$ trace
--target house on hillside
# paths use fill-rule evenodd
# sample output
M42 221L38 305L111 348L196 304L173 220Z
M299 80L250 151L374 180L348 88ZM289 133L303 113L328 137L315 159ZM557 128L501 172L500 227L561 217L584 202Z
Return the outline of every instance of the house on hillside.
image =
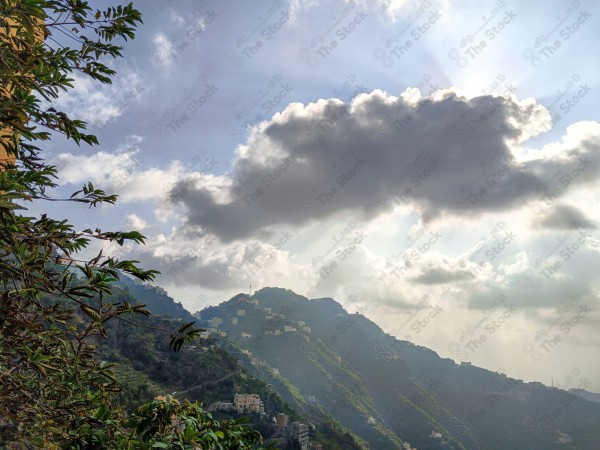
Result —
M265 331L265 335L269 335L278 336L281 334L281 330L280 329L276 329L274 330L269 330Z
M276 418L276 424L278 429L283 429L288 427L289 421L289 416L283 413L277 413Z
M288 428L288 437L298 441L302 450L307 450L309 441L309 426L301 422L296 421L291 424Z
M260 398L259 394L242 394L234 393L234 404L235 408L238 413L245 413L249 412L254 413L264 413L264 405Z
M223 319L218 317L215 317L211 319L209 323L210 323L211 327L216 328L217 328L223 323Z

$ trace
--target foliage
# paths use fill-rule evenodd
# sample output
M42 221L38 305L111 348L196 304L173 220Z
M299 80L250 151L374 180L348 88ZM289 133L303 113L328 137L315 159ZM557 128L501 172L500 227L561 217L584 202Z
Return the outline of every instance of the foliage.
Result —
M127 429L121 429L118 423L112 420L108 410L100 410L97 416L98 422L101 426L93 427L87 425L78 430L78 439L72 443L72 448L83 449L109 448L114 449L154 449L158 448L169 449L218 449L223 450L236 449L253 449L263 441L259 432L247 428L242 425L248 419L242 418L235 420L227 419L219 421L213 418L211 414L202 410L198 404L187 401L182 403L169 395L158 397L142 406L126 421Z
M98 144L96 136L86 133L86 123L52 107L61 92L73 87L73 72L105 84L116 73L104 61L121 56L121 48L115 41L133 39L142 14L130 4L95 10L84 0L0 0L0 185L0 446L28 448L181 448L188 443L206 443L215 448L242 448L260 441L260 436L236 423L216 422L196 405L157 400L140 408L130 419L111 399L118 390L111 364L99 360L94 339L107 338L107 325L115 320L130 324L132 315L147 316L149 312L144 306L111 296L112 285L123 273L143 281L152 280L157 272L140 268L137 261L115 259L100 252L92 259L82 259L81 253L93 243L113 242L122 245L127 241L144 244L145 237L136 231L78 230L66 220L28 214L27 204L43 201L84 203L91 208L103 203L113 204L118 198L88 183L68 198L55 198L49 192L58 185L57 169L45 160L41 145L59 135L78 144ZM170 348L177 352L185 341L202 331L185 322L174 332L170 332Z

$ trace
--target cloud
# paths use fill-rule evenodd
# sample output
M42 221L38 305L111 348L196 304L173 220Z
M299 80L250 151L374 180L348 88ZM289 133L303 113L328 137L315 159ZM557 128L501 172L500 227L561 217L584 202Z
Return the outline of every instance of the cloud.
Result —
M158 234L149 237L145 246L127 245L123 247L114 246L110 248L111 254L123 254L143 261L145 267L151 267L162 272L156 281L163 286L175 286L179 288L190 286L227 295L233 295L241 291L246 291L250 285L257 286L269 285L276 278L291 288L300 289L303 281L297 279L302 266L289 261L288 252L279 248L278 237L286 233L280 228L272 229L274 238L272 242L252 240L224 245L212 236L202 236L191 231L173 227L169 234Z
M173 8L169 8L169 16L172 22L179 27L181 27L185 25L186 21L186 19L182 16L174 9Z
M92 125L101 127L110 121L122 115L125 110L143 90L141 78L135 73L126 71L112 84L106 85L74 73L72 75L74 89L60 95L58 99L52 105L57 109L65 111L69 115Z
M135 214L129 214L126 218L126 227L134 229L138 231L144 230L147 226L147 225L146 221L139 217Z
M172 190L171 199L186 206L188 224L216 234L225 241L247 238L268 224L279 221L300 227L314 219L324 219L344 211L353 211L368 220L391 211L397 206L407 205L419 211L425 221L430 222L448 215L468 215L473 218L484 213L521 207L545 194L558 198L574 186L594 180L600 168L600 123L585 122L569 127L563 141L527 154L527 158L521 156L519 146L531 136L532 122L539 131L550 128L550 117L546 109L531 99L519 100L514 95L463 97L451 90L438 91L424 99L410 91L397 97L376 89L368 94L359 94L349 104L337 99L320 100L307 105L292 103L271 119L252 128L247 143L238 147L231 173L223 178L219 189L209 189L193 178L182 179Z
M424 1L416 0L378 0L374 3L368 1L362 2L367 6L384 11L385 17L392 22L396 22L399 16L407 16L408 20L415 15L419 15L419 12L429 9L433 7L444 8L448 7L448 0L428 0Z
M176 181L182 177L185 172L184 165L175 160L165 169L150 167L142 162L140 145L142 141L142 137L135 135L127 136L125 143L114 152L101 151L89 156L66 153L59 154L52 162L59 170L59 176L62 182L69 184L77 184L91 181L99 188L118 195L120 200L126 202L154 199L159 203Z
M164 69L167 69L171 66L175 52L174 51L174 47L168 36L161 32L159 32L154 36L153 40L154 48L152 52L152 63Z
M566 230L575 228L580 229L596 229L597 225L592 221L586 217L582 211L576 207L564 204L560 204L553 207L550 213L536 221L537 224L545 228L555 230Z

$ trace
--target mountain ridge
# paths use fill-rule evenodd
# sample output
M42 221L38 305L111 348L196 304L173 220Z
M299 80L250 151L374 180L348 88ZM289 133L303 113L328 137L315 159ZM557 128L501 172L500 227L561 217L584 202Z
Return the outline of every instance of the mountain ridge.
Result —
M388 335L375 323L360 314L350 314L332 298L310 299L283 288L264 288L251 295L239 294L217 306L208 307L199 312L200 323L214 330L223 331L255 360L254 367L272 367L278 370L282 379L297 390L295 402L299 406L309 403L307 398L354 431L373 448L386 449L407 448L408 442L420 449L449 448L563 448L564 434L569 435L576 448L597 448L598 433L591 426L600 426L600 406L564 391L535 382L527 383L496 372L441 357L432 350Z

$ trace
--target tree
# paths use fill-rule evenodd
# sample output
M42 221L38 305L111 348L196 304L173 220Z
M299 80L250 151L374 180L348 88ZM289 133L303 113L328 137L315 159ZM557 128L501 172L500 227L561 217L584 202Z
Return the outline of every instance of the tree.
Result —
M124 274L146 281L152 280L157 272L140 268L135 261L117 259L100 253L92 259L82 259L81 252L94 241L144 243L145 237L136 231L77 230L66 220L52 218L44 214L36 218L27 214L27 204L40 201L81 203L94 207L101 203L114 204L117 198L88 183L68 198L55 198L47 192L57 185L57 169L45 160L41 145L59 134L76 143L98 144L96 136L86 133L86 124L51 106L60 93L73 87L71 74L75 73L109 84L115 72L103 61L121 56L121 47L114 43L120 39L133 39L136 28L142 21L140 12L130 4L94 10L84 0L0 0L0 313L0 446L18 443L25 448L134 448L139 436L129 432L131 425L137 431L142 422L134 424L111 399L118 389L110 365L99 360L92 337L106 337L106 322L117 320L133 323L135 314L149 315L142 306L122 301L109 301L112 283ZM230 439L229 431L238 433L238 429L211 422L195 405L176 405L183 417L194 417L206 430L219 427L218 439ZM201 331L190 324L185 324L171 335L171 347L178 351L184 341ZM141 409L142 416L157 405L152 403ZM261 439L250 436L251 447ZM177 435L178 427L170 431Z
M160 396L138 408L135 414L127 419L125 428L111 419L109 410L101 409L97 418L102 427L81 429L72 445L77 449L117 448L154 449L158 448L173 449L210 449L231 450L256 448L262 441L261 435L256 431L245 428L242 424L247 422L247 418L215 420L209 412L204 412L198 404L187 401L182 403L168 395Z

